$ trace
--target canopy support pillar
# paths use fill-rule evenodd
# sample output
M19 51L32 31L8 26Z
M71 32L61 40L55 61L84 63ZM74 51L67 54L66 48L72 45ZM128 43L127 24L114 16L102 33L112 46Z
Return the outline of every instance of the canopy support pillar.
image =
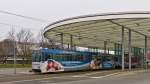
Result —
M129 55L128 53L129 57L129 70L131 70L132 61L131 58L132 53L131 48L131 30L129 28L129 34L128 39L129 37L128 47L128 51Z
M144 54L146 66L147 69L147 36L145 36L145 43L144 50Z
M106 52L107 46L107 41L104 41L104 54L108 53Z
M63 44L63 33L59 34L61 35L61 48L64 49Z
M124 71L124 42L125 44L124 40L125 42L124 37L124 27L122 25L122 33L121 37L122 41L121 40L122 48L122 71Z
M73 37L74 36L70 35L70 49L73 50Z

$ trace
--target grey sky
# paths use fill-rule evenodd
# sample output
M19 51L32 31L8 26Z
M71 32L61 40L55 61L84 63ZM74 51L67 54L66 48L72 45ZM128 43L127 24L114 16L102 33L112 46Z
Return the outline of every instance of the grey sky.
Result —
M3 39L6 35L7 31L11 29L13 27L9 26L3 25L1 23L5 23L10 24L19 25L25 28L27 28L31 29L36 35L39 30L43 28L48 24L55 21L65 18L82 15L100 13L116 12L133 11L150 11L150 4L149 6L150 1L148 0L0 0L0 10L2 10L14 13L32 17L39 18L46 20L48 20L48 22L41 22L33 21L28 19L24 19L19 17L9 15L0 13L0 32L1 31L0 35L0 39ZM16 30L17 31L22 28L20 27L14 27Z

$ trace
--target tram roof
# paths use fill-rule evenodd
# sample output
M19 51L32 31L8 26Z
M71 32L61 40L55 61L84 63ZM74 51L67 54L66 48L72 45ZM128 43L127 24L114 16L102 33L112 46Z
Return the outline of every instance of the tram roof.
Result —
M123 26L125 29L125 45L128 46L128 30L129 28L132 32L131 35L132 46L137 47L144 48L145 38L146 35L148 38L148 43L150 40L150 12L122 12L118 13L100 14L89 15L81 16L70 18L69 18L55 22L46 26L44 32L44 36L49 39L51 39L57 42L60 42L60 36L63 32L64 43L66 44L70 43L70 37L72 34L73 38L73 44L84 47L88 47L103 48L104 46L104 41L107 41L109 49L113 49L114 44L112 43L117 43L121 44L121 30ZM149 47L150 47L149 43L148 46Z

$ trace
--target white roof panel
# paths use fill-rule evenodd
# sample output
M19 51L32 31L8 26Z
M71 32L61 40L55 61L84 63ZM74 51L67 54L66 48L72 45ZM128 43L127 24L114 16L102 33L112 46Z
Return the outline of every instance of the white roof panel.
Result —
M85 47L94 47L103 48L104 46L104 41L109 41L109 47L112 48L114 47L113 43L120 43L121 41L121 28L124 27L125 29L125 40L126 46L128 43L128 29L131 29L132 31L132 46L144 48L144 37L145 35L148 36L148 42L150 39L149 40L150 34L150 12L138 12L140 13L135 12L133 13L119 13L105 14L101 14L82 16L76 17L58 21L49 25L45 28L44 35L46 38L50 38L55 40L56 41L60 42L60 35L57 34L63 33L64 35L64 43L66 44L70 43L70 35L74 36L73 37L73 44ZM150 47L149 43L148 46L149 47Z

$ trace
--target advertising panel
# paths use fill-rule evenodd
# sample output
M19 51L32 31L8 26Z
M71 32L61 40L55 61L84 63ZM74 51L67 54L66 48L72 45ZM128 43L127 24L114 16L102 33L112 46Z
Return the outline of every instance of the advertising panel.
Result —
M41 72L44 73L51 72L55 72L64 71L64 69L62 65L58 62L53 60L50 60L46 61L40 65Z

